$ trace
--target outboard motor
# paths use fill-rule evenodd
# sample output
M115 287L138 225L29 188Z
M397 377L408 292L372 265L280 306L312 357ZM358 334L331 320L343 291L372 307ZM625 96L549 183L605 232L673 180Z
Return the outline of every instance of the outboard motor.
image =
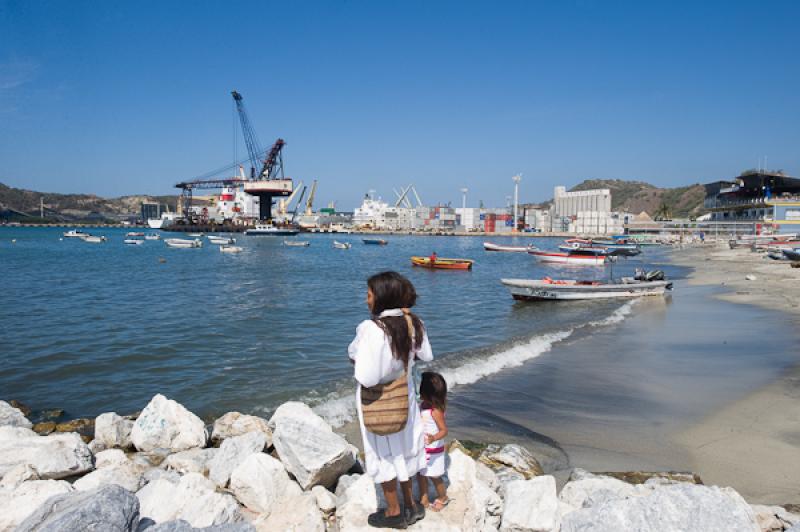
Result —
M652 270L654 271L649 271L645 274L644 279L646 281L663 281L665 278L665 273L661 270Z

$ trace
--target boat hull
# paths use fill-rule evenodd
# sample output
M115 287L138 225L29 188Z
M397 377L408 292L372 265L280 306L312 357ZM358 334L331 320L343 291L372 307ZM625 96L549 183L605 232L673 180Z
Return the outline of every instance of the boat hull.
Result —
M572 284L560 284L541 280L501 279L502 284L507 288L515 300L531 301L554 300L583 300L629 298L663 295L667 289L671 288L671 283L667 281L646 281L627 283L603 284L581 284L576 281L561 281Z
M583 265L591 265L600 266L605 263L606 257L602 255L577 255L569 253L548 252L540 251L529 251L528 253L534 256L541 262L564 264Z
M483 244L485 251L504 252L519 252L524 253L532 250L532 247L522 246L504 246L495 244L488 242L484 242Z
M173 248L198 248L202 247L202 242L198 240L172 239L165 239L164 241L167 246Z
M245 235L250 236L293 236L299 234L299 230L291 229L274 228L270 229L261 229L256 228L252 229L245 230Z
M388 241L381 239L362 239L363 243L366 245L387 245Z
M435 269L456 270L471 270L474 261L467 259L437 259L432 265L429 257L412 257L411 260L413 266Z

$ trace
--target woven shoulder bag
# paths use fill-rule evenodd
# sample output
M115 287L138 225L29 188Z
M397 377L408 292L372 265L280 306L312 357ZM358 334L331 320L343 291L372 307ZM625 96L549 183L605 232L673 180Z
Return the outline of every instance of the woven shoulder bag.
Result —
M403 375L390 382L370 387L361 386L361 404L365 428L372 433L383 436L397 433L403 430L407 424L409 403L408 398L408 364L406 363ZM412 347L414 342L414 329L412 320L406 311L405 317L412 340Z

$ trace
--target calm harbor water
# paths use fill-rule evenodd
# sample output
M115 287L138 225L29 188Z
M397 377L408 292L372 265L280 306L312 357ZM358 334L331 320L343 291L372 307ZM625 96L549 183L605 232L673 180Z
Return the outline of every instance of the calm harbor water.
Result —
M603 329L623 320L635 307L618 302L516 304L498 280L502 277L608 277L609 268L545 266L526 254L484 253L481 238L388 236L389 246L364 246L359 235L300 235L312 245L307 248L285 247L282 238L238 236L243 254L224 254L206 241L202 249L170 249L161 241L148 241L142 246L123 245L125 229L92 230L109 238L105 244L90 244L74 239L60 239L63 228L0 228L0 324L0 398L21 400L36 409L63 407L69 416L93 416L106 411L130 412L141 409L154 393L164 393L206 418L230 410L265 414L289 398L309 401L331 420L347 416L347 402L336 399L352 388L351 371L345 352L359 322L369 317L365 302L365 280L371 274L391 268L410 277L420 296L417 311L427 324L438 367L447 374L451 384L468 388L491 376L526 363L569 336L574 330ZM410 266L410 255L426 255L435 250L440 257L465 257L477 260L472 272L423 270ZM675 279L684 273L663 263L663 250L649 248L639 257L621 260L614 267L614 275L630 274L636 267L657 265ZM558 239L505 237L486 240L555 249ZM354 243L351 250L332 249L333 239Z

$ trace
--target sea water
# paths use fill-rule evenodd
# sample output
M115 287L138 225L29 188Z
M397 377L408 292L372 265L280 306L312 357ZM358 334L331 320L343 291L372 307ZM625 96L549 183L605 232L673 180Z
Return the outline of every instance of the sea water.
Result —
M561 241L553 238L385 236L388 246L364 245L359 235L304 234L294 238L311 241L310 248L284 247L283 238L235 235L243 253L226 255L205 239L202 249L171 249L161 241L147 241L141 246L124 245L126 229L94 229L90 232L109 238L104 244L93 244L61 237L64 228L0 228L0 398L21 400L35 409L64 408L71 417L94 416L107 411L125 413L140 410L155 393L162 393L208 419L230 410L266 415L285 400L304 400L337 425L352 417L352 368L347 358L347 347L359 322L370 317L365 302L367 277L380 271L395 270L410 278L420 296L415 310L425 322L439 369L454 389L467 389L494 375L511 374L580 331L613 327L636 310L634 303L618 301L551 302L515 303L499 279L540 277L608 279L611 267L544 265L528 254L484 252L482 240L509 245L532 245L554 250ZM641 256L619 260L613 267L615 276L632 275L634 268L663 268L673 279L684 272L663 262L664 250L648 247ZM473 271L428 270L410 266L411 255L428 255L435 250L438 256L475 259ZM333 249L333 240L352 242L352 250Z

